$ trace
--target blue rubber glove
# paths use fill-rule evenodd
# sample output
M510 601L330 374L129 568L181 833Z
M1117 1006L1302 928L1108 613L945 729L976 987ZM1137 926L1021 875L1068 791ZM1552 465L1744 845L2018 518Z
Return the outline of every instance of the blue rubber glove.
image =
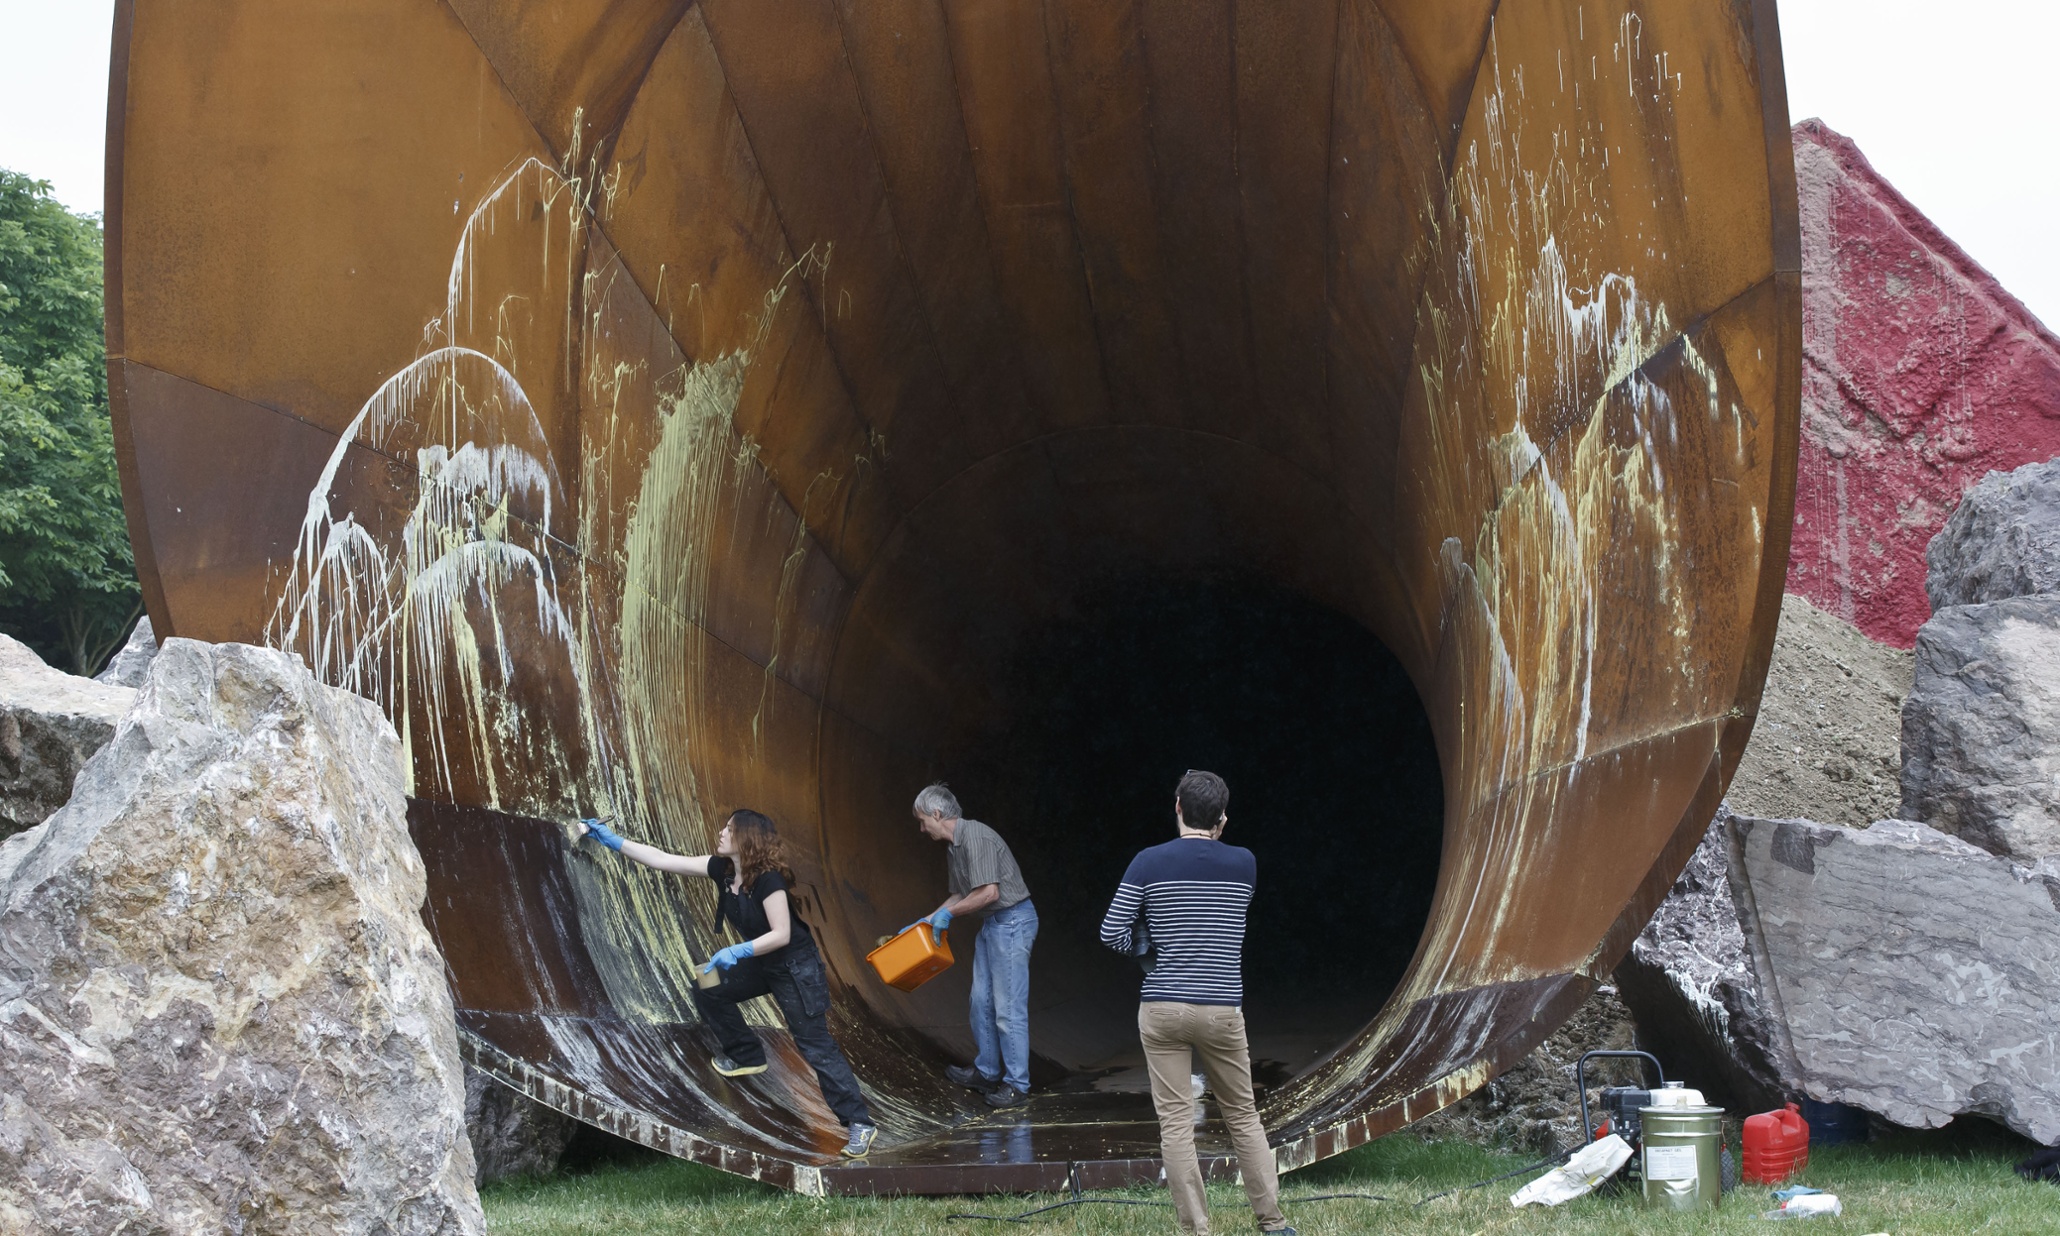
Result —
M586 819L581 821L587 829L586 837L595 841L613 851L620 852L624 844L624 839L598 819Z
M704 974L718 968L727 971L733 968L743 960L754 955L754 944L748 941L738 944L727 946L717 951L702 970Z
M918 925L926 922L932 924L933 930L940 934L947 931L953 916L950 911L941 908L932 915L912 921L893 934L897 936L905 934Z

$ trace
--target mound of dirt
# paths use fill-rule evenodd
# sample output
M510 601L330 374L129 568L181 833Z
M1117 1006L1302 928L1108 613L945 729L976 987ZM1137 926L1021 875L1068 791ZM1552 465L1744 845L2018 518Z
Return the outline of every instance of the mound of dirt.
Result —
M1736 813L1762 818L1798 818L1855 828L1900 815L1900 709L1913 684L1913 653L1872 641L1862 631L1793 594L1784 596L1781 621L1755 729L1725 798Z
M1601 986L1562 1027L1521 1062L1459 1102L1410 1125L1411 1131L1425 1140L1454 1140L1545 1155L1578 1144L1580 1119L1573 1069L1581 1054L1590 1050L1625 1050L1636 1046L1633 1021L1612 986ZM1591 1066L1589 1087L1633 1081L1633 1073L1617 1076L1621 1066L1612 1061Z

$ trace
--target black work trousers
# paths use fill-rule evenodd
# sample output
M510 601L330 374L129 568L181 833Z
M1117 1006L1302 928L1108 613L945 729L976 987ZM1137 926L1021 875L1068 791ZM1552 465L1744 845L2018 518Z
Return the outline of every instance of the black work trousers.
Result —
M826 978L812 939L803 939L762 958L748 958L727 972L721 985L709 990L694 988L693 995L701 1014L715 1032L727 1057L741 1065L765 1064L765 1048L743 1018L738 1005L745 1000L770 993L783 1014L799 1052L814 1070L825 1100L842 1124L874 1123L852 1069L828 1028L826 1015L830 1002Z

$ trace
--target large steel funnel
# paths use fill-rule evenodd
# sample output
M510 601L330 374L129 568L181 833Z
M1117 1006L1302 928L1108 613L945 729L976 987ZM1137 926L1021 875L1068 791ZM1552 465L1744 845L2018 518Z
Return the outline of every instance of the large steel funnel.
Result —
M1362 754L1303 778L1363 776L1356 802L1442 801L1442 818L1277 820L1264 777L1233 776L1233 810L1282 908L1297 887L1348 870L1366 897L1328 895L1314 946L1261 901L1262 929L1305 949L1252 1019L1299 991L1311 1011L1268 1081L1264 1110L1286 1164L1327 1156L1453 1101L1529 1050L1608 973L1694 846L1752 727L1784 577L1799 402L1796 199L1772 0L884 0L122 1L115 34L107 199L110 364L126 500L151 615L161 633L281 644L388 709L408 741L435 927L475 1059L538 1097L655 1146L803 1190L1017 1188L1124 1178L1157 1153L1148 1104L1119 1075L1133 975L1081 943L1132 839L1046 806L1072 766L1025 766L1010 735L1057 734L1034 666L1094 663L1094 689L1128 672L1100 638L1141 595L1176 627L1231 593L1340 626L1328 644L1247 636L1194 660L1226 691L1245 673L1290 676L1376 637L1400 667L1376 711L1427 726L1437 757L1396 773L1384 721L1294 729L1305 707L1250 718L1250 732ZM887 1128L870 1167L836 1165L836 1134L798 1057L741 1086L711 1072L687 996L687 966L708 951L709 890L567 847L557 821L608 811L628 833L699 851L734 804L768 811L791 837L837 993L833 1020ZM908 824L914 790L941 773L1016 844L1047 906L1032 1031L1059 1093L999 1123L934 1072L962 1037L963 973L904 997L872 979L863 952L941 897L943 857ZM1377 936L1397 946L1396 972L1372 988L1325 966ZM1104 718L1123 742L1157 731L1142 713ZM1156 805L1172 777L1140 766Z

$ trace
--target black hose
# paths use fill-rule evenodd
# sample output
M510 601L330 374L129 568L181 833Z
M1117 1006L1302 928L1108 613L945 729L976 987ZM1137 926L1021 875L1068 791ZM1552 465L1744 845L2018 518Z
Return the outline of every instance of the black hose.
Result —
M1132 1199L1089 1198L1082 1195L1077 1183L1077 1164L1069 1164L1068 1183L1072 1195L1069 1199L1009 1215L991 1215L971 1213L956 1213L945 1216L946 1221L971 1220L1014 1223L1027 1222L1035 1216L1080 1205L1097 1204L1169 1208L1173 1203ZM1419 1208L1434 1200L1479 1188L1540 1169L1556 1166L1570 1157L1574 1150L1569 1149L1549 1158L1472 1183L1425 1196L1412 1204L1412 1209ZM1364 1200L1376 1202L1392 1202L1399 1199L1365 1193L1338 1193L1279 1198L1281 1207L1337 1200Z
M1035 1208L1010 1216L987 1215L970 1213L955 1213L946 1216L946 1221L963 1220L974 1220L1015 1223L1026 1222L1037 1215L1085 1204L1100 1204L1157 1207L1170 1207L1172 1203L1129 1199L1113 1199L1091 1198L1083 1196L1078 1183L1078 1161L1068 1163L1068 1187L1071 1195L1068 1200Z
M1554 1167L1568 1159L1574 1151L1569 1149L1550 1158L1473 1183L1426 1196L1413 1204L1412 1208L1419 1208L1434 1200L1479 1188L1542 1168Z
M1080 1205L1095 1204L1159 1207L1170 1207L1172 1203L1125 1199L1111 1199L1079 1197L1006 1216L969 1213L956 1213L945 1216L947 1221L960 1220L977 1220L1016 1223L1027 1222L1034 1216Z
M1170 1207L1173 1203L1147 1200L1076 1197L1067 1200L1006 1216L960 1213L946 1215L947 1220L979 1220L1003 1222L1025 1222L1037 1215L1079 1205L1099 1204L1155 1207ZM1279 1198L1281 1206L1349 1199L1388 1202L1397 1200L1386 1196L1364 1193L1330 1194Z

